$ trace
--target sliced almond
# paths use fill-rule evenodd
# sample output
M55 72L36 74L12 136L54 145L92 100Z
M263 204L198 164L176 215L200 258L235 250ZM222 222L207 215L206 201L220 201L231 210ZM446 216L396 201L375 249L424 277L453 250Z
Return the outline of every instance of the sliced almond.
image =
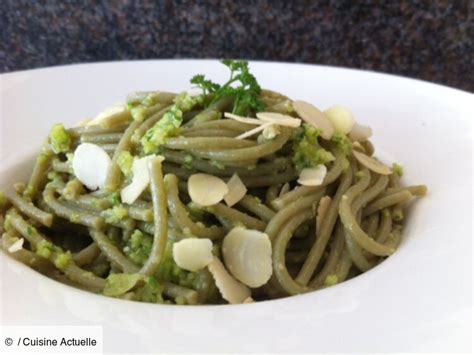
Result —
M246 298L243 302L245 304L249 303L253 303L255 302L252 297L250 297Z
M322 184L327 173L327 169L325 165L320 164L313 168L307 168L302 170L299 177L297 181L300 185L307 186L318 186Z
M284 184L281 189L279 193L279 197L283 196L285 194L290 191L290 186L288 182Z
M123 203L130 204L134 203L145 189L148 185L150 181L148 170L148 162L154 159L164 160L164 157L160 156L153 155L149 155L139 159L135 159L132 166L132 182L121 190L121 199Z
M263 121L269 122L282 126L295 127L299 127L301 124L301 120L290 116L279 113L271 112L260 112L256 114L257 118L261 119Z
M352 145L353 149L363 153L366 153L366 151L364 147L357 141L354 141Z
M363 142L368 140L372 135L372 130L370 127L361 125L357 123L355 123L352 129L349 134L350 139L353 141Z
M318 204L318 206L316 214L316 231L319 235L320 232L322 223L326 215L332 200L330 196L323 196L320 200Z
M80 182L86 186L91 190L95 190L104 187L109 168L111 163L111 159L105 150L95 144L89 143L81 143L76 149L73 156L72 165L74 174Z
M22 249L23 247L24 240L25 239L21 238L17 240L12 244L8 247L8 252L10 253L14 253Z
M251 291L248 287L239 282L231 276L222 263L215 255L212 262L207 266L214 279L217 287L219 290L223 298L232 304L237 304L242 303L248 299L251 295Z
M119 103L107 108L102 112L98 114L95 118L88 123L88 125L99 125L106 128L115 126L127 123L131 120L131 116L130 111L126 109L125 105Z
M275 124L272 124L268 126L263 130L262 135L264 139L269 140L274 139L277 135L281 133L279 126Z
M243 133L235 138L238 139L243 139L249 137L258 133L268 127L272 125L272 123L265 123L255 128Z
M245 195L247 191L247 189L237 174L234 174L231 178L227 183L228 191L226 195L224 196L224 200L228 206L232 206L234 205L242 199Z
M227 184L221 179L212 175L204 174L194 174L189 177L188 182L188 192L191 198L191 200L201 206L209 206L214 205L220 202L229 191Z
M260 125L264 123L265 123L258 119L240 116L228 112L224 112L224 117L236 120L237 121L249 124Z
M336 132L346 135L351 131L355 123L355 121L352 112L345 108L341 106L334 106L324 111L324 113L329 120L332 124Z
M173 244L173 259L180 268L190 271L195 272L204 268L210 264L213 260L212 247L212 243L210 239L204 238L187 238Z
M254 230L246 229L242 227L235 227L226 235L223 242L222 249L225 264L231 273L235 278L248 286L255 288L264 285L270 278L272 274L272 248L270 240L267 234Z
M317 128L321 130L321 134L324 139L329 140L334 133L334 128L332 124L323 112L322 112L312 104L302 101L293 101L293 107L295 111L303 120Z
M381 175L388 175L392 174L392 169L372 157L370 157L363 153L356 150L353 150L353 154L357 161L370 170L377 173Z

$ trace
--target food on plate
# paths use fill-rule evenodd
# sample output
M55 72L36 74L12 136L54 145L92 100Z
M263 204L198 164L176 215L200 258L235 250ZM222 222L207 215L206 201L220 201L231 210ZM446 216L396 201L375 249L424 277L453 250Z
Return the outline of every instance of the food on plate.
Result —
M426 186L405 186L399 181L404 172L399 164L387 165L376 158L370 139L373 131L346 107L319 108L304 100L293 100L281 94L261 88L245 61L223 60L231 74L222 86L201 75L194 76L190 83L201 90L199 94L154 91L132 93L123 104L115 104L92 119L83 120L78 126L67 128L61 124L54 125L39 154L28 181L16 184L0 195L0 222L1 246L5 253L53 279L99 294L124 299L150 303L192 305L196 304L249 303L300 294L332 286L369 270L395 252L401 240L406 206L416 197L426 194Z

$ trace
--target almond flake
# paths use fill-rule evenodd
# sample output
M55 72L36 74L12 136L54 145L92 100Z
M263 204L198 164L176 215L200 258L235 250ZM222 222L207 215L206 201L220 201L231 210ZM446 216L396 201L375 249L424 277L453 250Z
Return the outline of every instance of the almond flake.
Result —
M300 185L307 186L318 186L322 184L326 175L327 169L325 165L320 164L313 168L306 168L301 171L299 178L297 181Z
M242 303L247 300L251 296L251 292L249 288L236 280L229 273L225 268L221 261L214 255L212 262L207 266L214 279L217 287L223 298L232 304L238 304Z
M234 227L225 237L222 246L222 251L225 263L229 271L236 279L250 287L256 288L265 284L270 278L272 274L272 246L268 235L256 230L246 229L242 227Z
M104 187L110 164L111 164L111 160L108 154L100 146L90 143L81 143L76 149L73 156L72 165L74 174L79 181L91 190Z
M301 124L301 119L296 118L286 115L278 113L272 112L260 112L256 114L256 116L263 121L269 122L282 126L295 127L299 127Z
M353 149L359 151L363 153L366 153L366 151L364 147L358 142L360 141L354 141L352 145Z
M14 242L14 243L9 246L8 251L10 253L14 253L22 249L24 241L24 239L22 238L19 239Z
M131 115L129 110L127 110L125 104L117 103L112 106L107 108L93 119L86 125L99 125L106 128L115 126L129 122L131 119Z
M173 244L173 258L177 265L182 269L194 272L201 270L210 264L213 260L212 247L212 243L210 239L204 238L187 238Z
M329 120L332 124L336 132L346 135L351 131L355 123L355 121L351 111L341 106L334 106L324 111L324 113Z
M130 204L134 203L149 184L150 180L148 169L148 164L151 160L156 159L163 161L165 157L153 155L149 155L139 159L135 159L132 166L132 182L121 190L121 199L123 203Z
M381 175L388 175L392 174L392 169L380 162L374 158L370 157L363 153L356 150L353 150L353 154L357 161L370 170L377 173Z
M228 112L224 112L224 117L236 120L237 121L249 124L260 125L266 123L263 121L258 119L240 116Z
M357 123L355 123L352 129L349 134L350 139L353 141L363 142L368 140L372 135L372 130L370 127L361 125Z
M322 112L312 104L302 101L293 101L293 107L296 112L303 120L322 131L321 135L324 139L329 140L334 133L334 128L332 124L323 112Z
M278 196L280 197L287 193L290 189L290 186L288 182L284 184L281 189Z
M221 179L212 175L204 174L194 174L189 177L188 182L188 192L191 198L191 200L201 206L209 206L214 205L220 202L229 191L227 184Z
M243 133L235 138L238 139L243 139L251 136L262 131L267 127L268 127L273 124L271 123L265 123L255 128Z
M232 206L234 205L242 199L245 195L247 191L247 189L237 174L234 174L231 178L227 183L228 191L226 195L224 196L224 200L228 206Z
M265 140L269 140L274 139L277 135L281 133L281 132L278 125L274 124L272 124L268 126L263 130L262 135Z

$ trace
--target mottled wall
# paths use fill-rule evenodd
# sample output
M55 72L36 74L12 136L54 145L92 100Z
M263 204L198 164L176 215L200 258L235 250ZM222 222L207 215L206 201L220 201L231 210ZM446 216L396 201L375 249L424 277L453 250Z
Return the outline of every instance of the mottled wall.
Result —
M106 1L47 1L1 0L1 16L0 71L8 71L70 63L124 59L202 57L232 57L314 63L369 69L420 78L474 92L474 1L270 1L134 1L128 0Z

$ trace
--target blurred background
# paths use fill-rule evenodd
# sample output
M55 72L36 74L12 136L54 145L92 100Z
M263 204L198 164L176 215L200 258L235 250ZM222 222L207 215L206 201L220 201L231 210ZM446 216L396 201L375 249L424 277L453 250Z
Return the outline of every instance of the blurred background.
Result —
M445 0L423 1L358 1L344 0L322 1L248 1L214 0L204 1L136 0L56 1L0 0L1 41L0 46L0 71L5 72L64 64L101 61L164 58L235 58L312 63L374 70L422 79L474 92L474 0L454 1Z

